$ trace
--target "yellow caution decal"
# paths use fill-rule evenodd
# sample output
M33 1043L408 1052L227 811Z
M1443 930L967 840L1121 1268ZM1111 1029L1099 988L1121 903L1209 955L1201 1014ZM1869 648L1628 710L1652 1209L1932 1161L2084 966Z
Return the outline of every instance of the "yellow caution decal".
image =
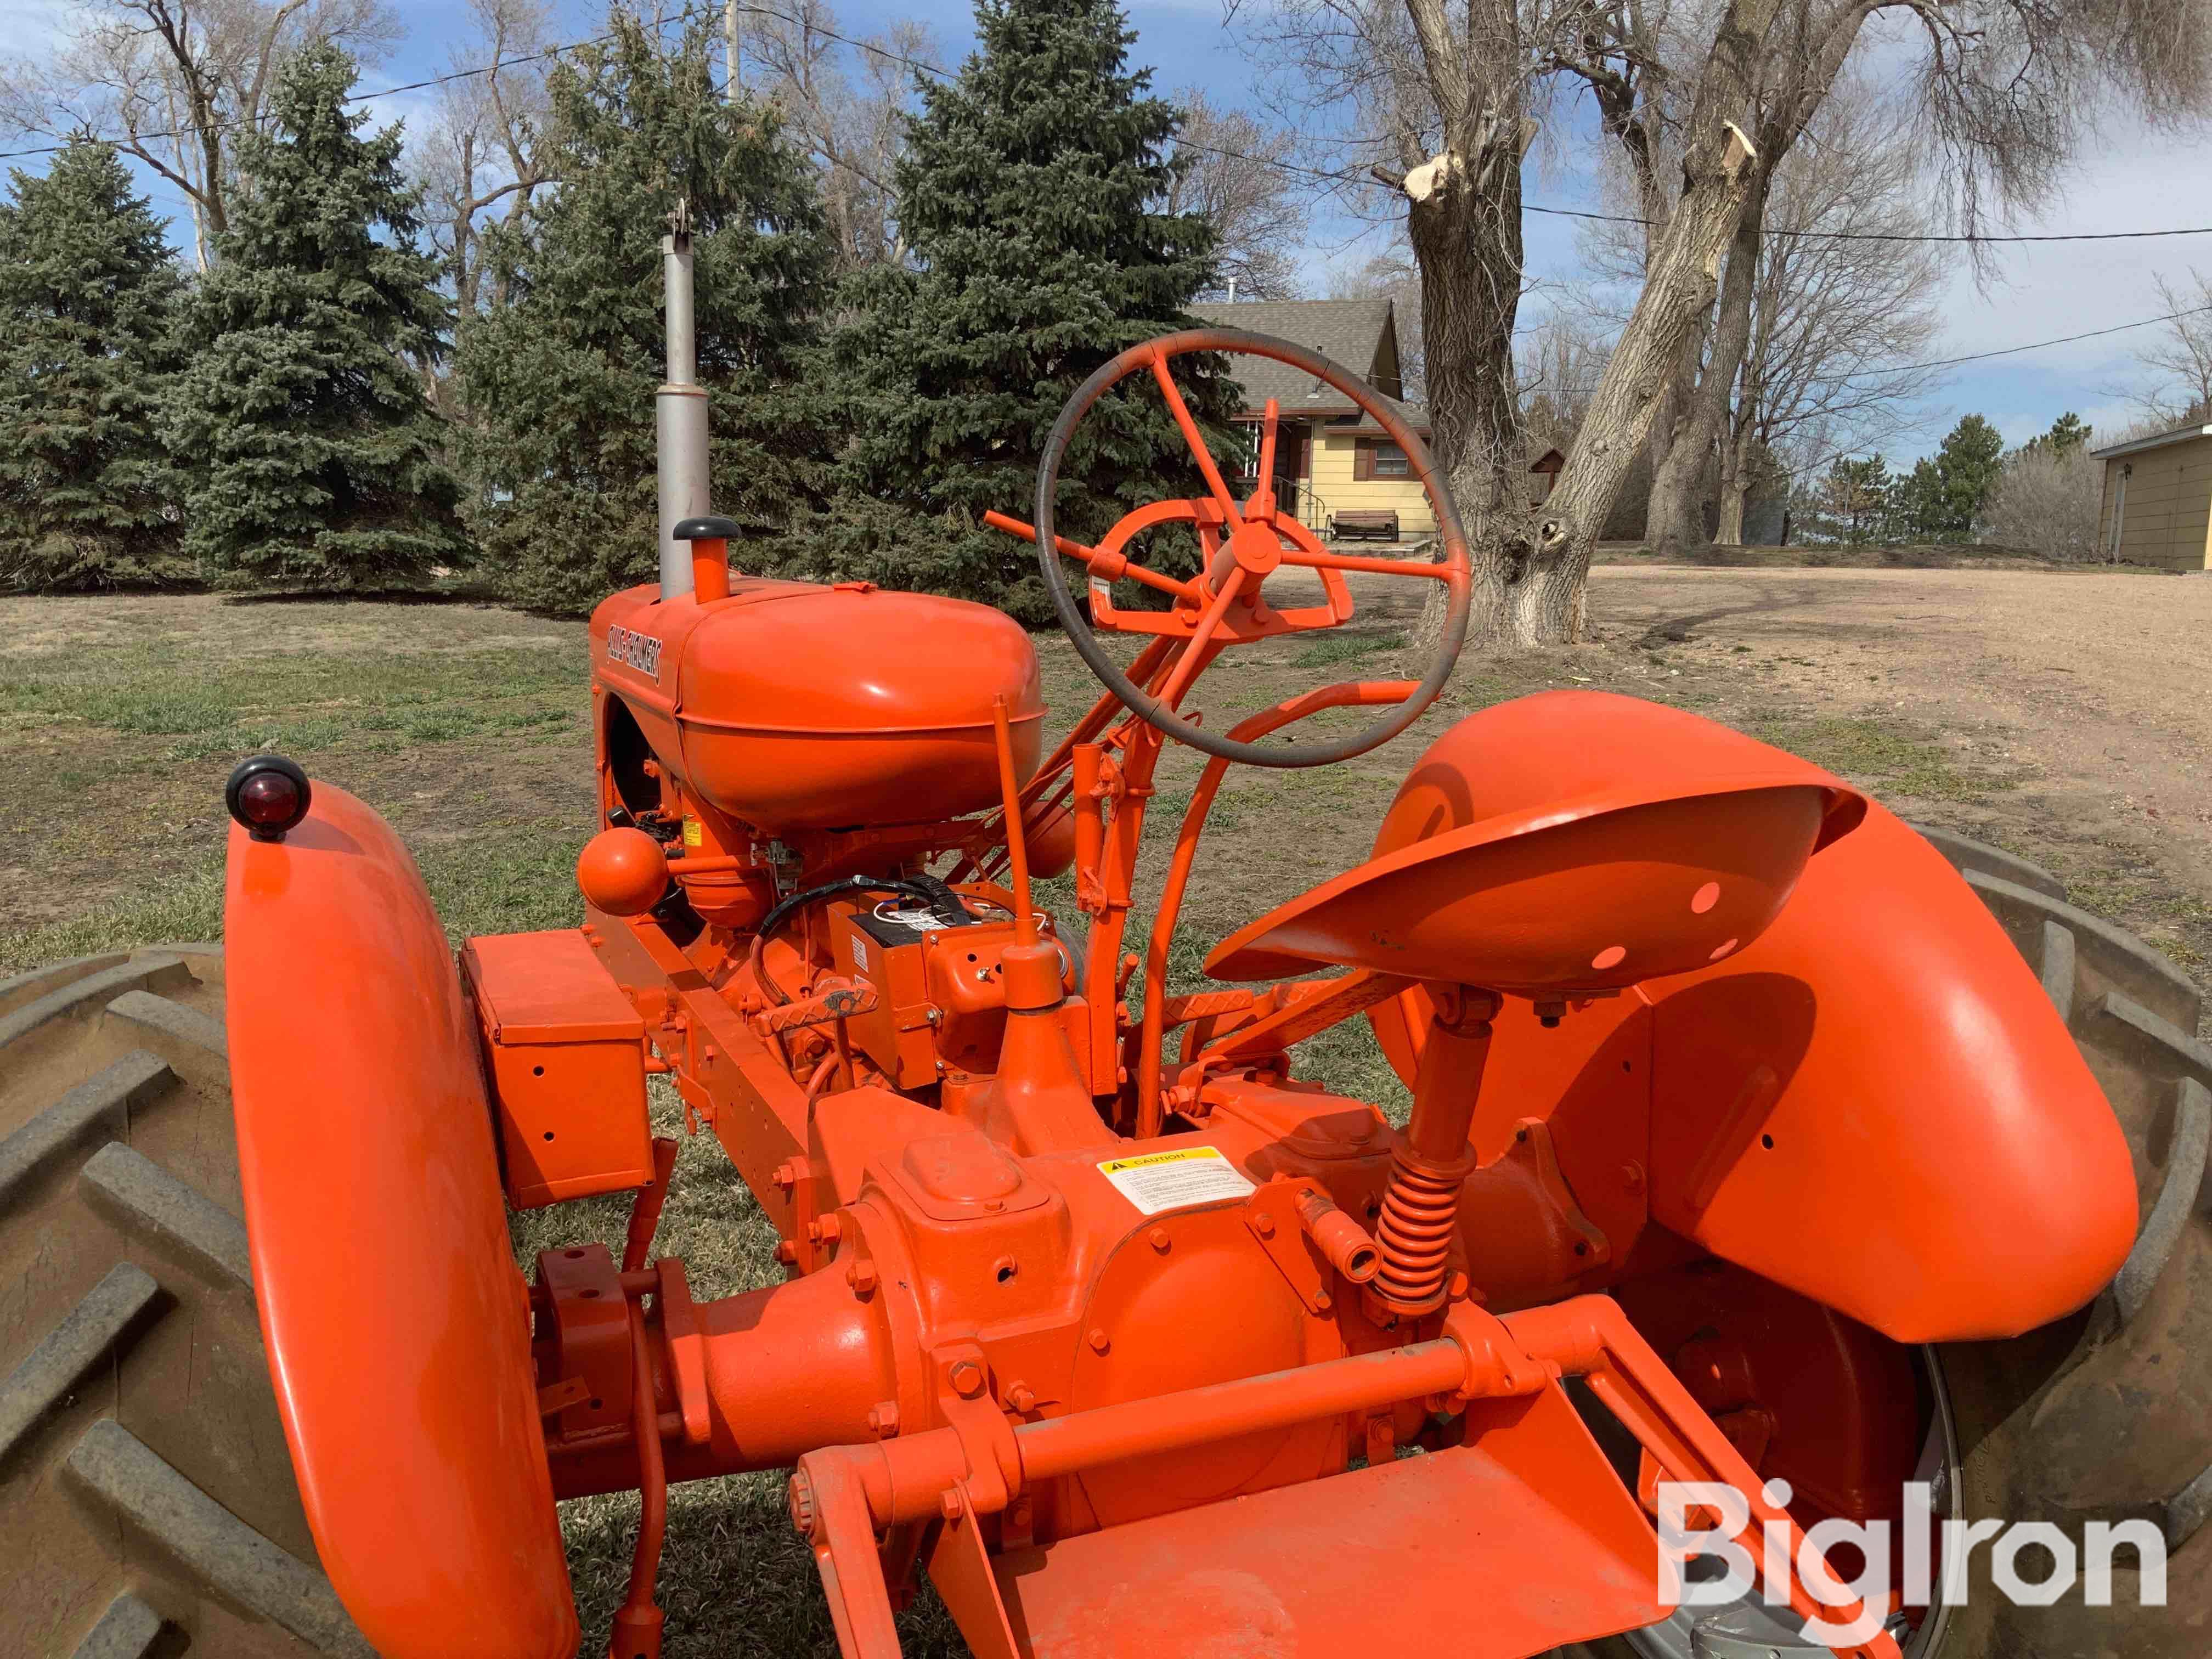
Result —
M1143 1215L1248 1197L1255 1188L1215 1147L1198 1146L1131 1155L1103 1162L1096 1167Z

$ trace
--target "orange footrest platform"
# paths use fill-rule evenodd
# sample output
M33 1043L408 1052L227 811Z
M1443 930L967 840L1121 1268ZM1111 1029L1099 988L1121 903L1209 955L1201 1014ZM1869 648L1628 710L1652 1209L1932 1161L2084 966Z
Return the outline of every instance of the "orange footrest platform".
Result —
M993 1566L1014 1651L1026 1659L1137 1659L1173 1655L1237 1655L1259 1659L1344 1659L1346 1655L1448 1655L1455 1659L1516 1659L1657 1621L1657 1553L1653 1531L1556 1386L1536 1397L1478 1403L1471 1414L1474 1443L1158 1516L998 1557Z

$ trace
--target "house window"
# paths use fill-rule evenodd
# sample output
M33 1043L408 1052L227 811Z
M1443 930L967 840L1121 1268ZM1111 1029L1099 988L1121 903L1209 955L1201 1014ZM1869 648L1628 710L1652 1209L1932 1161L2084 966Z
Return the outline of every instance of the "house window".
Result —
M1405 452L1396 444L1385 440L1359 440L1354 456L1354 476L1357 480L1380 479L1404 479L1411 477L1410 463Z

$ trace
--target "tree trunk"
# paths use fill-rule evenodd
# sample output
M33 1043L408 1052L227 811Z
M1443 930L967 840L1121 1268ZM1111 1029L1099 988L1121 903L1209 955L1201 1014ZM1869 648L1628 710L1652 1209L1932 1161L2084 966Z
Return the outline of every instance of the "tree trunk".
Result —
M1519 492L1520 423L1510 349L1522 283L1521 186L1517 122L1512 133L1485 145L1471 158L1449 150L1407 176L1408 230L1420 271L1428 407L1437 456L1468 526L1474 579L1468 638L1474 643L1510 633L1510 596L1520 568L1514 551L1527 507ZM1441 605L1426 608L1415 635L1441 631Z
M1700 493L1706 462L1711 459L1710 445L1698 447L1692 435L1697 424L1685 408L1674 416L1673 432L1655 465L1647 505L1644 539L1650 545L1672 552L1681 550L1704 540ZM1675 395L1679 405L1694 399L1697 389L1692 386Z
M1716 545L1739 546L1744 545L1744 525L1747 483L1742 472L1738 469L1723 479L1720 493L1718 522L1714 538Z
M1719 256L1736 229L1757 157L1740 129L1702 107L1692 130L1700 134L1686 157L1684 191L1633 312L1609 361L1564 470L1540 514L1527 568L1512 610L1516 639L1531 644L1578 641L1584 627L1584 596L1591 547L1650 425L1670 371L1698 313L1711 306L1717 289ZM1721 27L1723 47L1734 29L1757 37L1773 8L1764 0L1738 0ZM1741 106L1740 78L1716 72L1707 88L1721 107Z
M1662 529L1680 520L1680 510L1675 503L1661 500L1659 491L1669 455L1673 453L1688 416L1688 400L1697 384L1711 325L1710 315L1701 313L1692 323L1674 369L1656 405L1651 428L1645 447L1650 469L1646 502L1644 539L1655 544L1663 539Z
M1744 205L1732 239L1704 372L1682 399L1683 414L1668 453L1655 472L1645 536L1653 545L1674 551L1705 542L1703 488L1707 467L1723 438L1731 397L1749 343L1769 162L1765 157L1752 164Z

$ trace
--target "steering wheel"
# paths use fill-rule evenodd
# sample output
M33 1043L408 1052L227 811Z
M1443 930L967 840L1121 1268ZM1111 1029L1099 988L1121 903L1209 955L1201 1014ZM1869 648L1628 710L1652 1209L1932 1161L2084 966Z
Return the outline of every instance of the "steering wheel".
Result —
M1342 367L1279 337L1209 327L1170 333L1125 350L1098 369L1071 396L1048 438L1039 467L1034 528L1045 586L1068 636L1098 679L1129 709L1167 735L1222 759L1275 768L1302 768L1334 763L1370 751L1404 730L1432 703L1450 673L1463 642L1470 605L1470 565L1464 529L1448 487L1425 445L1383 397ZM1279 508L1272 487L1279 413L1274 399L1265 404L1255 488L1242 503L1233 496L1169 369L1171 358L1203 352L1230 352L1267 358L1300 369L1342 393L1402 449L1431 507L1444 555L1437 562L1356 556L1332 553L1297 517ZM1265 746L1216 732L1176 712L1174 704L1221 645L1337 626L1353 614L1344 574L1352 572L1443 582L1449 607L1433 659L1413 696L1346 739ZM1205 497L1157 501L1127 514L1093 549L1054 535L1054 508L1060 467L1075 430L1100 396L1140 368L1150 370L1208 486ZM1092 628L1180 639L1185 646L1157 696L1133 683L1100 646ZM1174 522L1194 526L1204 556L1201 574L1188 580L1170 577L1132 561L1122 550L1143 531ZM1260 592L1266 576L1285 563L1314 570L1322 578L1323 604L1289 610L1269 607ZM1167 611L1121 611L1111 605L1109 584L1126 576L1172 597ZM1086 566L1091 614L1087 624L1059 562L1063 556Z

